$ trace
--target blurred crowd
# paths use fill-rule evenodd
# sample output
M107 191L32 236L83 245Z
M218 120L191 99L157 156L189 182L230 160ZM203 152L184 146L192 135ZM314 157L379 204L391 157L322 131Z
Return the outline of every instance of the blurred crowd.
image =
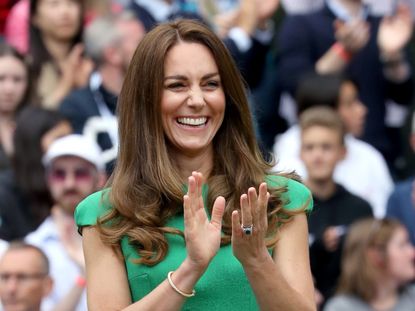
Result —
M274 162L276 171L287 172L296 171L313 194L314 208L309 217L310 261L316 289L316 303L321 310L415 310L415 175L415 42L413 38L415 1L409 0L70 0L2 0L0 4L0 233L2 255L0 262L0 298L3 310L86 310L84 263L81 238L74 223L73 213L78 203L88 195L103 188L114 167L118 148L117 101L129 63L142 37L156 24L179 18L196 19L212 27L230 51L246 83L256 130L264 155Z

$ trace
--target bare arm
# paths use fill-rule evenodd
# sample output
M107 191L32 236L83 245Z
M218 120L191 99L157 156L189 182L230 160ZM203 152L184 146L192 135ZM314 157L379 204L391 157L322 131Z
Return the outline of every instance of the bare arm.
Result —
M283 226L279 233L280 238L275 248L273 258L269 253L263 242L261 244L261 228L266 228L266 204L266 200L261 199L261 191L266 193L266 184L261 184L257 207L252 203L250 209L248 203L244 203L241 198L242 214L242 223L252 222L257 229L252 236L245 236L240 229L238 213L234 213L233 223L235 239L233 243L235 256L241 261L258 303L261 310L283 310L288 311L315 310L314 291L308 256L308 237L307 220L305 214L295 215L290 223ZM252 195L252 187L248 192L249 202L256 202L256 194ZM252 209L252 220L245 215ZM259 208L262 212L254 212ZM255 220L256 216L263 220Z

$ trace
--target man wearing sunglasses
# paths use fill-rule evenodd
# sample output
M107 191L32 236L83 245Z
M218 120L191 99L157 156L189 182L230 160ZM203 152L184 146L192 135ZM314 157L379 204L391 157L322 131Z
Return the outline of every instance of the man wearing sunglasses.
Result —
M27 236L26 241L41 248L49 258L52 278L55 284L53 291L42 303L42 310L50 310L58 305L65 308L61 310L87 310L85 293L84 264L81 239L76 230L73 217L74 209L80 201L90 194L102 188L106 180L100 149L94 141L78 134L74 134L60 138L53 142L45 154L43 160L46 170L46 177L48 186L55 203L51 210L51 215L42 223L38 229Z

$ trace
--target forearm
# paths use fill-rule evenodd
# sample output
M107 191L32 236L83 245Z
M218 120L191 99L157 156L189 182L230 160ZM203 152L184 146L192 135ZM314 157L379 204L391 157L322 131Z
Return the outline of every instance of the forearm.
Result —
M328 74L339 73L343 71L347 65L351 57L351 55L342 46L338 44L334 44L320 59L316 62L315 67L316 72L320 74Z
M192 297L188 298L181 295L170 285L166 274L166 279L149 294L139 301L122 310L128 311L132 311L136 310L145 311L149 310L154 311L160 310L161 311L172 311L181 310L183 305L187 299L193 299ZM197 282L204 273L205 269L197 269L186 260L185 260L173 274L171 277L174 285L180 290L185 293L192 293L193 290Z
M273 260L271 256L267 256L263 261L258 261L254 264L247 266L246 264L244 267L245 272L253 290L258 304L261 311L281 310L290 311L315 310L315 306L314 302L309 300L291 287L282 274L280 270Z

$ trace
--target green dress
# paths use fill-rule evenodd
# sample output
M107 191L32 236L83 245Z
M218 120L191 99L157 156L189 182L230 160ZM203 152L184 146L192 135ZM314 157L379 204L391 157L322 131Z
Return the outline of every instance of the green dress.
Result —
M195 285L196 295L186 300L182 310L213 310L217 311L242 310L258 310L256 299L240 263L233 255L231 244L221 247L204 274ZM139 300L149 293L166 279L168 272L177 269L186 257L186 250L183 238L176 235L166 234L169 245L169 250L164 260L152 267L131 262L138 257L135 247L128 243L128 238L124 237L121 241L121 249L124 256L132 300L134 302ZM287 202L284 207L288 210L303 209L312 210L312 203L310 191L302 184L293 180L278 176L268 176L266 181L269 186L276 187L286 186L288 191L283 194L283 200ZM75 219L78 227L95 225L98 218L110 210L111 206L105 202L105 192L100 191L91 195L81 202L75 210ZM183 219L183 213L170 219L165 225L184 230ZM207 187L203 186L203 191L206 199Z

